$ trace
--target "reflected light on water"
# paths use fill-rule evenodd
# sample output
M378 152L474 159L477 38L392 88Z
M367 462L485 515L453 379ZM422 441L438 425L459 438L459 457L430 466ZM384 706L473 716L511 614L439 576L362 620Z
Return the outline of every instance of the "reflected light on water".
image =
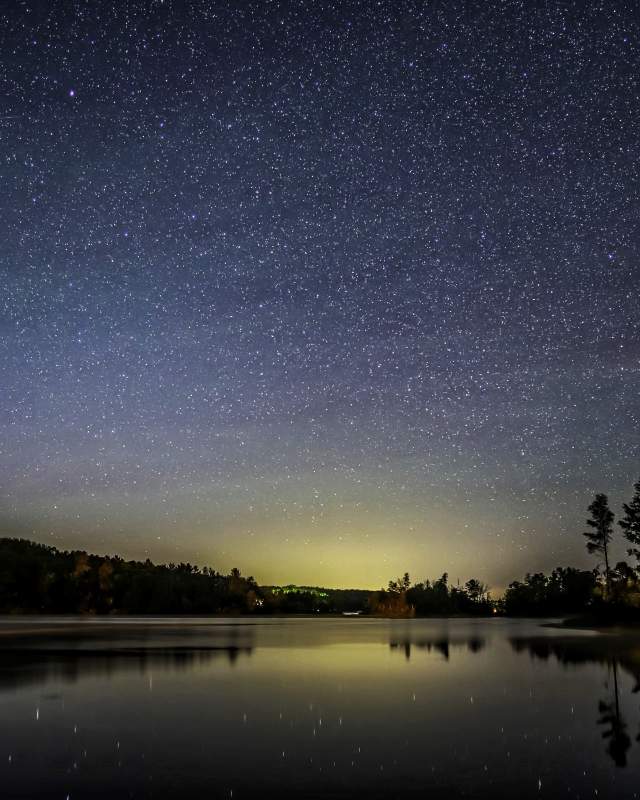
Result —
M257 792L292 792L305 797L497 797L516 791L526 797L581 796L634 797L640 720L635 690L640 672L637 644L623 638L568 634L528 623L499 620L269 620L259 621L83 623L49 627L45 621L15 628L17 636L1 626L0 699L5 727L0 778L10 797L116 797L253 796Z

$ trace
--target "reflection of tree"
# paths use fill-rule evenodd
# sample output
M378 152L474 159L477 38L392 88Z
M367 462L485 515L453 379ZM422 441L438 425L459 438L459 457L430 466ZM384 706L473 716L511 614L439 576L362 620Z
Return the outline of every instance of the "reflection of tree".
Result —
M471 653L479 653L486 645L485 640L476 636L467 638L457 639L451 639L445 636L430 640L423 639L417 640L406 638L400 641L396 640L390 641L390 648L404 651L406 660L410 660L412 647L429 652L434 651L441 654L445 660L449 660L450 652L451 647L455 648L466 647Z
M612 696L602 700L598 704L599 717L596 724L606 726L601 736L608 741L607 753L618 767L625 767L627 763L627 753L632 743L627 731L628 726L621 713L618 674L618 666L631 675L640 683L640 649L637 635L609 635L605 636L587 637L582 636L561 638L545 637L526 637L510 639L511 644L516 652L529 652L533 658L548 660L552 655L564 666L586 663L599 663L609 668L611 677Z
M5 648L0 649L2 657L2 669L0 673L0 694L6 691L11 692L22 686L44 684L53 680L68 683L74 683L83 678L99 676L108 678L129 672L142 673L148 670L165 670L184 671L208 665L217 660L226 659L230 665L234 666L239 657L252 655L252 646L232 646L125 647L82 649L37 649L29 648L12 650Z
M608 753L619 768L627 765L627 752L631 745L631 740L627 733L627 725L620 713L618 681L617 671L618 667L617 661L614 657L612 664L614 695L611 701L600 700L598 708L601 715L597 724L610 726L602 732L602 737L609 740Z

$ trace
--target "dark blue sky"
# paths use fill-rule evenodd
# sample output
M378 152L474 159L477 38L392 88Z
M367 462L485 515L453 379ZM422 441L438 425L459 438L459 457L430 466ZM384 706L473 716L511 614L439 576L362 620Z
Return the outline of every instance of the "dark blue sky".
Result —
M418 579L448 571L453 579L475 575L497 587L527 570L588 561L580 534L593 491L608 491L616 508L640 475L640 317L639 286L640 13L634 3L406 2L261 2L4 3L0 12L1 315L0 376L0 533L95 551L239 567L262 580L374 586L407 569Z

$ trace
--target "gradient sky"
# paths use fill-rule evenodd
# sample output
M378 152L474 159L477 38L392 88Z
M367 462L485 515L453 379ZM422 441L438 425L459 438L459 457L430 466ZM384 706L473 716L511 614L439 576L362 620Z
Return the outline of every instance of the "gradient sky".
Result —
M344 2L4 2L0 10L0 287L0 535L19 535L61 547L239 568L261 581L376 587L408 569L414 577L480 578L498 588L525 572L570 563L590 565L581 534L593 492L609 492L616 513L640 474L640 169L640 11L629 2Z

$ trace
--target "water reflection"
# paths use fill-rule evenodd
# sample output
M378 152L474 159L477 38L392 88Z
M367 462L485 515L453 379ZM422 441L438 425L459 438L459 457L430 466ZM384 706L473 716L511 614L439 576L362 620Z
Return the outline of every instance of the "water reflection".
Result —
M640 720L633 690L640 678L640 637L574 635L528 622L452 620L359 620L273 619L254 623L241 620L79 623L0 623L0 712L0 782L4 798L162 797L247 797L281 794L304 797L435 798L558 797L633 797L637 791L634 771L640 752L633 740Z
M613 676L613 699L607 698L600 700L598 705L600 716L597 722L600 725L606 726L603 731L602 737L609 740L607 751L617 766L622 767L627 766L627 752L631 746L631 740L627 733L627 725L620 712L619 690L618 683L618 665L615 659L611 663L611 669Z
M222 660L232 666L243 656L250 656L253 650L253 629L251 625L153 624L149 622L116 624L100 623L67 623L39 626L35 623L0 627L0 692L13 691L19 687L58 681L71 684L88 677L110 679L120 674L131 673L146 674L152 670L189 671Z
M22 686L35 685L57 681L73 684L82 678L90 677L108 679L120 674L129 673L147 674L152 670L169 670L186 672L197 667L212 665L214 661L224 660L233 667L241 656L251 656L252 647L232 647L188 648L125 649L117 651L95 650L56 650L3 652L0 662L0 692L10 692Z
M410 660L413 647L431 654L432 651L439 653L448 661L450 657L450 652L451 648L465 648L472 653L478 653L486 647L486 639L474 636L466 639L452 639L448 637L441 637L432 640L426 639L417 639L405 638L401 640L391 639L389 646L391 650L397 650L404 653L406 660Z
M512 638L510 643L516 652L527 652L535 659L546 661L552 657L565 667L583 664L601 664L606 666L606 677L603 683L606 695L597 701L598 716L595 723L602 728L602 738L608 741L606 751L617 767L627 767L627 755L632 743L628 730L628 725L621 711L621 692L619 683L619 669L626 671L634 680L635 684L630 693L637 693L640 688L640 639L633 635L606 635L591 637L569 637L562 639L551 639L542 637ZM635 739L640 742L640 733Z

